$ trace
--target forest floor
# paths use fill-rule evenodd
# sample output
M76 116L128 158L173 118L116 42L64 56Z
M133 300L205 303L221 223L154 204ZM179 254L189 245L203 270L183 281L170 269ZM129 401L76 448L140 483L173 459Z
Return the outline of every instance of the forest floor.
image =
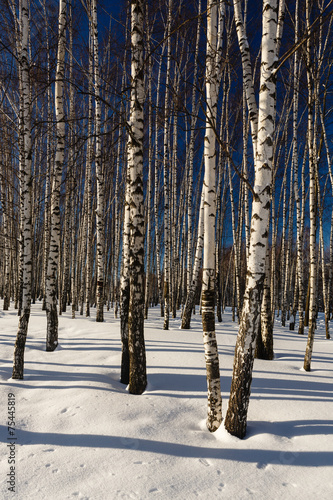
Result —
M119 381L121 348L118 320L114 319L112 311L105 313L105 323L96 323L93 318L79 317L72 321L69 310L59 318L59 346L54 353L45 352L46 319L40 303L32 307L25 357L24 381L11 380L13 347L18 323L17 311L0 312L1 451L0 474L2 499L41 500L89 499L94 500L135 499L226 499L239 500L312 499L329 500L333 498L333 341L325 339L323 317L319 317L314 347L311 373L303 372L302 367L307 338L280 326L279 318L275 321L274 340L275 359L271 361L255 360L246 438L241 440L231 436L222 427L212 435L205 428L206 400L206 382L201 320L198 314L193 317L191 331L179 330L180 319L170 319L170 331L164 331L158 308L151 309L145 327L149 387L142 396L130 395ZM221 381L224 416L227 408L237 327L228 311L224 314L222 323L216 325L220 357ZM9 393L15 404L15 435L9 435L7 402ZM15 483L15 493L9 490L11 480ZM14 466L8 462L14 458Z

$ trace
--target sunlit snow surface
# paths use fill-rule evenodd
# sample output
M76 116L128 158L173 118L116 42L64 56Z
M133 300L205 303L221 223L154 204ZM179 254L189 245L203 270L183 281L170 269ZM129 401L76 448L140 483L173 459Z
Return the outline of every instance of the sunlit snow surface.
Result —
M55 352L45 352L46 319L39 303L32 308L25 358L25 381L11 380L12 358L18 320L16 311L0 312L1 352L0 370L1 382L1 428L0 499L45 500L85 499L98 500L129 499L223 499L242 500L309 499L332 500L333 493L333 342L325 340L323 319L321 315L316 334L311 373L301 371L307 338L280 326L280 320L276 320L273 361L255 361L246 439L240 440L227 434L223 426L213 435L205 429L206 397L206 380L200 315L194 316L191 331L179 330L180 319L170 319L170 331L164 331L159 308L151 309L145 327L149 384L146 392L140 396L130 395L119 381L121 349L119 323L113 316L113 311L106 312L104 324L94 322L94 309L91 319L79 316L73 321L69 311L60 317L59 346ZM225 312L222 323L216 325L219 349L224 416L227 408L237 324L232 324L230 312ZM16 494L7 490L8 458L7 393L15 393L16 429Z

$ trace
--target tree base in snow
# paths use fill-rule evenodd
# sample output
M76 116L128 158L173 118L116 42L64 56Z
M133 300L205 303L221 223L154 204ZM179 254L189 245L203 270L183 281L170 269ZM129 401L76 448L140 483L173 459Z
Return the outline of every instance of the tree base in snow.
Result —
M57 343L46 344L46 350L47 352L51 352L55 351L58 345L58 341Z

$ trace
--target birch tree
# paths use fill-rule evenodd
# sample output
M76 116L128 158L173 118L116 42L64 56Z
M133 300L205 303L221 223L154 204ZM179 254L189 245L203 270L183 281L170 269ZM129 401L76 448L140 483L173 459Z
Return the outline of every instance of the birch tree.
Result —
M297 142L298 132L298 128L297 123L298 119L299 97L299 76L300 72L299 68L298 51L295 51L294 58L294 86L293 109L293 155L294 177L294 193L296 205L297 243L297 268L298 290L299 297L298 304L299 322L298 333L302 335L304 332L304 308L303 304L304 300L303 279L303 254L302 250L303 244L303 235L301 231L301 199L299 191L298 174L298 146ZM296 0L295 13L295 44L298 44L299 26L299 0Z
M65 137L65 120L63 96L64 82L64 68L66 35L66 0L59 0L59 22L58 41L57 64L55 82L55 105L56 125L57 143L51 197L50 240L46 289L47 299L47 328L46 351L54 351L58 344L58 322L57 299L57 286L56 282L60 247L60 194L61 182L64 159Z
M215 138L217 106L217 85L218 77L216 70L217 24L218 20L217 1L209 0L207 14L206 84L206 129L204 141L204 157L205 165L204 188L204 250L202 288L202 311L203 337L205 353L208 394L208 406L207 427L209 431L214 432L220 425L222 421L222 400L221 396L219 362L215 330L215 230L216 208L216 188L215 183L216 159Z
M3 245L4 249L3 254L3 282L2 286L3 288L3 310L5 311L9 310L10 304L11 280L11 267L10 234L10 209L9 190L6 185L7 174L8 170L9 154L7 151L1 156L0 167L0 179L1 197L2 213L3 235Z
M160 244L159 215L159 195L158 197L159 189L159 177L158 173L159 157L159 145L158 141L159 131L159 124L158 113L156 113L155 120L155 153L154 157L155 169L155 176L154 203L155 232L156 261L157 275L159 297L161 312L161 317L164 317L164 307L162 285L161 267ZM160 97L160 88L162 61L162 57L160 57L159 67L158 72L156 94L156 108L159 109ZM165 42L162 48L162 54L164 53Z
M93 152L93 138L92 134L93 124L93 75L94 63L93 40L92 33L93 29L91 26L92 22L93 22L90 15L90 26L89 49L89 61L88 106L88 132L86 156L85 188L86 222L86 256L86 283L85 294L86 306L85 310L86 317L90 316L91 285L92 269L91 249L92 243L92 217L91 213L92 195L92 176L91 172Z
M193 186L193 169L195 140L195 133L198 111L196 103L197 94L196 90L198 67L198 59L200 35L200 17L198 17L196 33L196 38L194 60L194 65L193 82L191 108L192 109L188 161L187 212L187 229L188 233L187 246L187 294L190 294L192 279L192 248L193 244L192 239L192 208ZM193 305L193 300L187 299L188 306L185 310L182 317L182 328L189 328L190 324L191 313ZM198 7L198 14L201 15L201 0L199 0ZM190 295L194 296L194 292Z
M309 164L309 198L310 220L310 266L309 289L309 323L308 338L304 360L304 371L310 371L315 329L316 315L316 288L317 266L316 237L317 202L316 191L316 165L317 159L314 144L315 137L314 124L314 107L313 70L311 53L312 49L311 39L309 35L307 42L306 50L307 87L308 93L308 122L307 137ZM310 27L310 1L306 0L306 25L308 31Z
M31 126L31 116L30 111L31 107L30 96L29 67L28 38L29 40L29 17L28 0L22 0L19 13L21 41L20 42L19 60L20 100L20 115L21 119L20 126L23 138L22 144L23 150L20 155L21 160L20 169L20 190L22 246L22 303L17 334L14 351L14 361L12 379L23 379L24 361L24 352L28 329L31 305L32 256L32 183L31 160L32 155Z
M143 116L144 94L143 51L144 0L131 0L131 82L130 115L128 127L128 154L130 211L129 263L130 271L130 289L128 331L129 361L129 392L133 394L141 394L145 389L147 384L144 336L144 224L143 201Z
M148 113L148 183L146 199L147 209L147 227L146 231L147 235L146 249L147 247L146 256L146 270L145 293L145 319L148 318L148 311L150 299L150 279L151 267L150 263L151 259L151 237L152 215L151 209L152 197L152 159L153 155L152 138L152 122L153 118L152 101L152 57L150 53L150 40L152 28L149 28L149 15L148 4L146 4L146 24L148 29L147 40L147 49L149 53L148 62L148 104L149 108Z
M97 307L96 314L96 322L103 322L104 318L103 312L104 300L104 273L105 261L104 256L105 248L104 233L105 229L104 214L104 180L102 164L101 145L101 105L100 94L99 71L98 42L97 11L96 0L91 0L92 34L93 42L94 64L94 83L95 105L95 161L96 169L97 191L96 224L96 230L97 238L96 249L97 257L96 255L97 278L96 303Z
M262 33L261 60L257 142L255 150L255 169L254 196L252 206L251 229L249 255L247 265L247 278L244 299L235 351L233 374L228 408L225 421L225 427L232 434L241 438L245 437L255 348L260 319L261 303L264 285L266 252L268 241L272 173L273 141L276 99L276 81L275 68L277 53L277 0L264 0L262 12ZM235 7L238 2L234 0Z
M129 266L130 222L130 184L127 172L126 179L125 208L124 213L123 242L122 268L120 286L120 307L121 305L120 321L122 349L121 366L121 377L120 379L121 383L128 385L129 381L129 359L128 336L128 323L130 290L129 281Z
M52 175L52 166L51 168L52 160L51 150L52 134L51 130L52 114L52 92L50 78L51 78L50 63L50 50L49 33L47 17L46 0L43 0L43 15L45 24L46 34L47 67L47 127L46 164L45 197L44 220L44 240L43 245L44 249L43 254L43 310L46 310L47 304L46 289L47 277L50 235L50 191Z
M164 112L164 130L163 153L164 190L164 324L163 329L168 331L169 327L170 299L170 254L171 250L170 225L170 211L169 200L170 196L169 177L170 162L169 153L169 126L168 109L169 103L170 81L171 55L171 39L170 35L171 27L172 5L172 0L168 0L167 34L167 57L166 80L165 85L166 89L165 93Z
M195 255L194 264L192 272L192 277L188 291L182 318L181 329L189 329L190 327L191 313L194 306L195 297L195 293L197 285L200 268L202 261L202 255L204 243L204 219L203 215L204 209L204 187L203 192L201 197L201 201L199 215L198 226L197 243Z

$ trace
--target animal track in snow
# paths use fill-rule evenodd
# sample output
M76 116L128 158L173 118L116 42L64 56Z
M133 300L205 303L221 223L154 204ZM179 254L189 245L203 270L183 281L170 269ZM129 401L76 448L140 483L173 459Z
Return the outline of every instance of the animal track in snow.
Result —
M203 464L203 465L207 467L210 466L209 462L205 459L201 459L203 458L199 459L199 462Z
M218 491L223 491L221 490L225 487L224 483L220 482L222 483L219 484Z

